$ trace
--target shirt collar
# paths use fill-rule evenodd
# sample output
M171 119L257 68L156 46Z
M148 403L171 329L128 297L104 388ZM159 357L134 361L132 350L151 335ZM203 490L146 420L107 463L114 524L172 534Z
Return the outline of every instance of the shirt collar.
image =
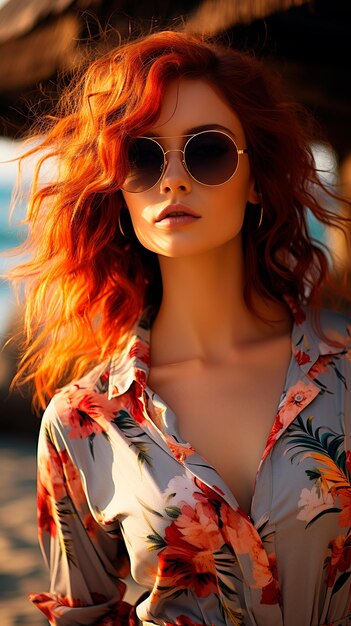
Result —
M148 307L136 324L124 349L120 351L115 352L111 360L109 376L109 399L123 394L130 388L133 382L139 383L144 389L147 382L150 365L150 331L154 311L152 307ZM292 341L292 352L296 361L306 376L320 356L342 353L345 349L345 337L339 336L340 346L321 338L317 333L318 327L318 315L312 308L301 305L289 296L285 296L285 300L289 307L293 316ZM351 345L351 337L348 337L349 343ZM320 323L323 330L325 325Z
M152 319L152 307L148 307L143 313L141 317L136 324L124 349L113 354L110 366L108 399L124 394L135 381L145 387L147 380L150 367L150 331Z
M294 322L291 335L292 339L292 352L298 365L306 376L310 370L319 358L329 355L337 355L342 353L351 348L351 336L345 335L345 318L337 313L301 305L288 296L284 297L292 313Z

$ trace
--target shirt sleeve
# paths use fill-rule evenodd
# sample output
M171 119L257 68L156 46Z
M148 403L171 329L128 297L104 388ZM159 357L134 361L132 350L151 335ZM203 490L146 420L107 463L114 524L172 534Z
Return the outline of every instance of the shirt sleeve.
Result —
M37 488L39 540L44 558L49 568L51 584L49 592L29 594L30 599L45 615L51 624L59 626L89 625L102 626L132 626L140 624L135 612L135 608L123 600L126 586L122 579L127 577L130 570L129 559L118 522L108 527L108 531L100 526L91 514L84 491L80 474L65 446L60 430L55 422L55 410L52 402L44 414L38 442L38 479Z

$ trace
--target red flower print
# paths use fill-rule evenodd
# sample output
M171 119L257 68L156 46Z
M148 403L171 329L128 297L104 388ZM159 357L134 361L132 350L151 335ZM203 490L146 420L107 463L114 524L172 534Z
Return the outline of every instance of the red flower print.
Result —
M347 538L341 535L334 540L330 542L328 547L331 551L331 556L327 557L328 568L327 583L328 587L332 587L336 581L337 572L345 572L351 565L351 535Z
M102 621L98 620L98 626L138 626L139 622L135 612L135 607L124 601L119 601L109 612L107 616L102 619ZM94 592L90 594L94 604L104 604L108 599L102 594Z
M224 543L223 537L218 526L218 518L215 509L208 501L204 500L203 502L199 502L195 505L195 509L186 504L181 507L181 513L174 523L181 532L186 541L192 545L200 549L215 551L219 549Z
M351 474L351 452L349 449L346 454L346 466L350 474Z
M276 581L272 580L269 584L265 586L262 590L261 598L260 603L265 604L271 605L278 604L280 600L279 588Z
M138 424L142 425L147 421L145 415L146 410L144 406L143 397L143 391L140 396L137 393L137 388L133 386L130 393L127 396L127 401L124 405L127 410L135 420Z
M301 350L294 354L296 360L298 364L299 365L303 365L310 362L311 360L308 354L305 352Z
M146 374L144 370L140 369L136 369L135 372L135 378L136 382L140 384L142 388L145 388L146 384Z
M45 443L46 447L42 454L39 455L38 466L38 479L39 485L45 485L45 488L55 501L60 501L66 494L66 488L61 459L56 449L49 439L47 437Z
M196 503L195 509L185 503L181 508L181 515L166 528L165 535L167 546L158 553L159 563L157 578L157 587L185 588L192 589L198 597L206 597L217 590L216 578L216 570L214 560L214 551L219 550L225 542L218 526L218 519L214 510L210 503Z
M193 622L190 618L184 615L181 615L176 618L175 626L206 626L206 624L202 622L201 624ZM169 622L165 622L165 626L174 626L174 623Z
M351 324L346 326L346 334L342 334L334 329L328 329L327 334L328 339L332 341L332 342L336 342L337 347L342 348L340 349L345 350L346 354L345 353L346 360L351 361ZM331 351L330 346L328 344L329 351ZM333 349L334 351L334 346Z
M39 536L42 537L42 533L46 531L53 537L56 536L56 512L55 501L59 501L66 496L65 479L63 473L62 462L55 448L47 436L45 440L45 444L41 447L38 462L37 499Z
M149 345L141 340L142 339L137 339L131 348L129 354L129 358L135 357L144 363L149 367L150 365L150 349Z
M166 442L171 451L178 461L182 462L194 453L195 453L195 449L189 444L182 444L176 441L176 440L172 435L166 434L165 437Z
M83 608L87 605L79 599L66 596L56 596L49 594L41 593L43 594L30 594L29 598L44 614L53 626L57 624L56 618L61 622L66 607L68 608ZM97 622L93 622L101 626L137 626L139 622L134 609L128 602L120 601L110 609L105 617L101 617ZM107 603L107 598L102 594L91 591L91 597L94 605L103 604Z
M128 412L139 425L145 425L147 421L145 414L147 409L144 406L143 394L145 393L141 390L139 386L133 383L128 391L118 397L114 398L114 407L117 415L120 410L124 410Z
M250 522L246 514L239 508L235 510L230 507L226 502L223 502L221 507L220 516L223 522L223 533L226 539L226 543L231 545L236 555L249 555L252 562L252 578L249 584L257 588L263 588L271 584L272 580L272 574L266 552L263 547L262 542L256 530Z
M65 485L68 493L74 501L76 506L79 508L79 505L85 502L86 498L83 489L80 475L76 467L73 463L67 451L68 450L59 450L59 456L62 463L65 480Z
M224 495L224 491L218 486L216 485L212 485L212 488L217 492L222 495Z
M268 437L266 444L265 449L262 456L262 461L267 457L271 450L273 448L278 437L282 431L283 427L283 424L278 413L276 417L271 431Z
M51 537L55 537L57 532L56 527L56 522L54 518L55 510L52 499L51 499L50 495L41 482L38 481L37 492L37 499L38 521L38 529L39 537L42 538L43 532L48 532Z
M105 385L109 379L110 377L110 372L111 371L107 370L100 376L100 381L101 385Z
M42 593L43 594L30 594L29 598L44 614L52 625L57 625L56 618L62 617L62 610L57 610L63 607L68 607L73 608L86 606L81 600L65 596L59 596L55 597L54 595Z
M351 524L351 489L340 489L337 493L342 509L342 510L339 514L338 518L338 522L341 528L350 528Z
M302 381L299 381L298 383L289 389L287 396L286 401L283 408L285 409L288 405L293 406L302 407L307 400L314 395L313 394L311 388Z
M72 608L84 607L85 605L83 601L77 598L73 598L70 596L58 596L59 603L64 606L66 606ZM91 594L96 596L98 600L97 601L101 602L101 598L104 603L106 601L106 597L101 595L102 594L93 594L95 593Z
M309 371L308 373L308 377L312 380L313 380L321 373L323 373L327 371L328 366L333 360L333 355L320 355L317 360Z
M312 384L307 384L303 381L298 381L296 384L289 388L285 401L279 412L279 418L282 423L284 428L288 426L303 408L313 400L320 391Z
M89 513L84 516L84 520L83 521L84 527L87 533L90 537L92 539L94 539L99 528L98 524L97 523L91 514L92 513Z
M276 604L281 603L281 599L279 585L277 568L276 559L276 553L272 553L268 555L270 569L273 576L273 580L267 585L262 589L261 601L259 602L262 604L267 604L272 605Z
M99 394L89 389L80 388L79 385L73 385L63 391L62 395L58 395L58 403L63 405L60 409L63 424L71 427L69 437L73 439L78 438L85 438L94 433L99 434L108 430L109 424L116 416L117 412L114 398L109 401L106 394Z
M27 597L40 609L47 618L50 623L51 624L55 625L55 620L53 614L53 609L57 606L57 602L49 595L43 593L41 594L31 594Z
M298 381L296 384L289 388L284 402L277 415L272 429L267 441L261 462L266 458L278 439L282 433L291 423L303 408L313 400L319 392L318 388L312 384L309 385L302 381Z
M195 485L202 491L198 492L196 490L193 494L194 499L200 502L209 502L214 508L218 513L223 500L222 496L223 492L220 488L215 485L210 487L204 483L197 477L194 480Z

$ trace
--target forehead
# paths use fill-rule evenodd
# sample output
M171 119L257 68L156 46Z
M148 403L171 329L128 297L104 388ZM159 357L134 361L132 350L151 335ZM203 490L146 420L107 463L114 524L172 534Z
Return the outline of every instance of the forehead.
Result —
M205 80L197 79L183 79L172 81L166 90L159 116L155 123L150 131L161 136L175 136L185 134L191 129L203 126L220 125L227 128L240 139L244 139L244 131L237 115L217 89Z

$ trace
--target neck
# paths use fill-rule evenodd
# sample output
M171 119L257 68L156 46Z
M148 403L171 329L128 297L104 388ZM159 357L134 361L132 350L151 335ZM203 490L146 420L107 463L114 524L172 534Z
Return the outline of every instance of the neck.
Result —
M237 240L202 254L181 258L159 257L163 288L163 295L160 308L152 327L151 338L151 360L154 366L194 359L201 359L207 361L221 361L234 349L239 349L270 336L274 333L281 333L288 325L288 315L284 305L267 304L260 298L254 298L254 305L259 314L268 319L269 325L248 309L243 297L243 286L244 274L241 242Z

